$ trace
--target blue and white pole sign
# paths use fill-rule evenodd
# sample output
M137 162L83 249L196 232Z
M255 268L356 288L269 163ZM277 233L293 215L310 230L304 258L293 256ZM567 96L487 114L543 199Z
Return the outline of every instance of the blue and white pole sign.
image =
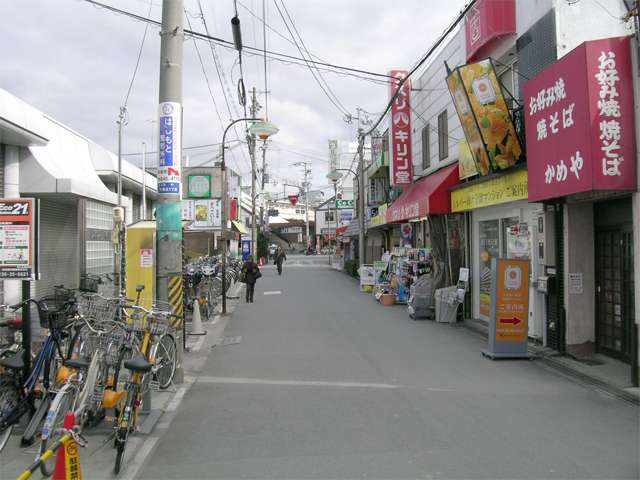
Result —
M158 180L158 193L181 196L181 146L182 124L182 113L181 104L176 102L164 102L159 104L159 164L157 182Z

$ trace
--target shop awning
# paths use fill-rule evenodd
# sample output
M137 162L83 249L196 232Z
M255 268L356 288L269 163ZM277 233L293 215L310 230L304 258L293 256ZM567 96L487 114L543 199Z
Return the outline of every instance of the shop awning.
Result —
M387 223L402 222L429 215L451 213L451 204L449 188L459 183L458 165L456 164L441 169L430 175L419 180L407 188L387 209L386 217Z
M244 235L249 235L249 232L243 223L239 221L232 221L232 224L238 232Z

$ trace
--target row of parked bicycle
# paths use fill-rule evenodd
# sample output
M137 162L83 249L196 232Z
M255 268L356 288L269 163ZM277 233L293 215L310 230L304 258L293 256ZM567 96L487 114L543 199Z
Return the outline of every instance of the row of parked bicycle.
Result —
M118 473L121 469L128 438L137 430L142 399L150 390L167 388L171 384L176 368L176 330L181 326L182 318L173 314L168 304L157 302L148 309L139 304L144 285L136 288L136 300L123 297L110 298L99 294L57 287L54 294L40 299L30 299L12 306L2 305L3 317L0 321L0 451L5 447L16 425L26 424L20 443L24 447L39 442L37 466L46 477L52 474L55 462L50 449L59 446L61 437L69 433L79 439L84 429L93 427L109 417L113 418L113 445L116 451L114 472ZM27 309L36 310L44 338L32 355L27 356L23 343L23 335L30 335L24 328L21 312ZM62 428L67 412L75 412L76 424L71 432Z
M222 271L221 258L217 256L206 256L191 260L185 265L183 275L185 290L186 308L191 311L196 303L199 307L201 318L206 321L212 318L222 294ZM228 258L226 266L226 285L227 289L240 278L242 267L242 262L235 258Z

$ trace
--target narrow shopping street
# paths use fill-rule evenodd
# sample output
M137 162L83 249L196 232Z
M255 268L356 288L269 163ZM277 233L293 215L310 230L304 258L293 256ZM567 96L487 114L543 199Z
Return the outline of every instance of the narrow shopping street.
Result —
M205 367L185 396L167 432L152 453L139 477L146 479L171 478L189 479L284 478L638 478L638 408L559 375L537 361L489 361L479 354L487 340L465 328L408 319L404 307L382 307L370 295L359 293L356 281L327 267L326 257L294 257L285 264L283 276L279 278L273 266L266 266L256 288L255 304L246 305L243 300L228 321L224 337L240 337L238 343L213 347Z

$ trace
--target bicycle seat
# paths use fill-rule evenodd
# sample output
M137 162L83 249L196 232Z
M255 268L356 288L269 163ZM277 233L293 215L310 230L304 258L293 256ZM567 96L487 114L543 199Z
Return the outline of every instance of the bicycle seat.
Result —
M150 371L152 367L152 364L148 362L146 358L142 354L138 354L133 358L124 362L124 367L131 371L145 373Z
M22 350L10 356L0 359L0 365L6 368L11 369L21 369L25 367L23 359Z
M143 284L140 284L136 285L136 292L139 293L143 291L145 287L145 285Z
M87 360L83 359L69 359L64 361L64 365L70 368L72 368L78 370L87 370L90 364L91 363Z

